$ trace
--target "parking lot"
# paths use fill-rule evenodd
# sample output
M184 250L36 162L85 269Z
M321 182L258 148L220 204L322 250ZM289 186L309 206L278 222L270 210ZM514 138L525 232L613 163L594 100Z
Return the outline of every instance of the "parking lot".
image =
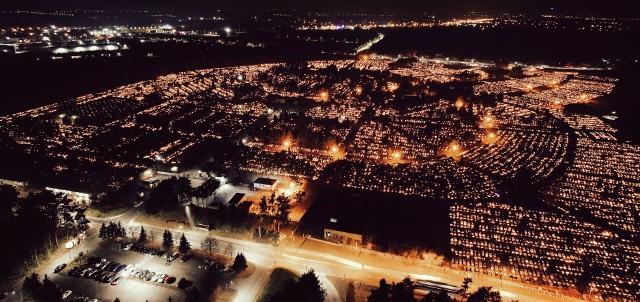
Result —
M48 273L51 279L64 291L71 290L72 294L65 298L67 302L81 295L91 299L97 299L101 301L112 301L117 298L124 302L129 301L166 301L170 296L177 300L185 300L189 288L196 286L200 292L224 283L231 275L224 272L224 264L220 263L209 262L193 257L182 263L182 254L168 265L166 253L156 256L141 251L125 250L120 247L114 248L101 247L96 249L88 256L83 257L80 261L70 263L59 273ZM183 277L188 282L179 282Z

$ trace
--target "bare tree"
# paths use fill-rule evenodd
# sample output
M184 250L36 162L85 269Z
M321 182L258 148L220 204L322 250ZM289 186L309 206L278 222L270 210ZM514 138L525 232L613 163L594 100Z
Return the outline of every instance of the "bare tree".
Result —
M228 243L225 248L224 253L225 251L225 255L229 256L231 258L233 257L234 249L233 245L232 243Z
M216 239L211 237L206 237L201 243L201 249L209 253L210 255L213 251L213 250L217 249L218 243Z

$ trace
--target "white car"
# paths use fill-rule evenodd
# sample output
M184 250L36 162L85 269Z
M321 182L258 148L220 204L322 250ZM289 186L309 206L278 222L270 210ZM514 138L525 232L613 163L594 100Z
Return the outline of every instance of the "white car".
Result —
M124 248L124 250L130 250L130 248L134 245L132 244L127 244Z
M134 266L130 264L128 265L124 268L122 272L123 274L127 274L132 271L133 271L133 268Z
M160 274L156 279L155 281L159 283L163 283L165 278L168 275L164 274Z
M72 291L70 290L65 291L62 295L62 299L66 299L68 297L72 294Z

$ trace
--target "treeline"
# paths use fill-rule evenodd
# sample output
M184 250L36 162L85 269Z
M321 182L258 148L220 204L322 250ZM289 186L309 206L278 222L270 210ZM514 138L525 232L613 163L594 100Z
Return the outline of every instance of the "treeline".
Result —
M269 299L269 302L285 302L294 301L317 302L321 302L325 301L326 291L323 287L313 269L309 271L305 273L297 280L291 280L286 284L284 289Z
M413 281L408 276L400 282L388 284L385 279L381 279L378 288L371 291L371 294L367 297L367 302L418 302L415 296L415 291L419 285ZM499 291L494 290L490 287L483 286L479 287L473 292L469 292L470 284L473 282L471 278L465 278L461 286L460 296L462 297L460 301L475 302L499 302L503 301ZM429 291L419 302L452 302L459 301L450 296L447 292L441 291ZM352 301L354 300L347 295L347 301ZM354 294L353 289L350 293Z
M84 209L75 205L68 199L61 196L57 196L48 191L40 193L32 193L21 199L13 186L1 185L0 190L0 239L8 248L3 248L3 255L0 259L0 267L5 268L0 273L1 279L18 277L26 275L41 260L47 257L48 253L59 246L88 228L88 221L84 214Z
M33 298L37 301L50 302L57 302L62 301L62 292L57 285L50 280L45 273L42 283L40 280L38 274L32 273L31 275L26 277L23 283L22 289L25 293Z
M155 189L150 193L149 200L145 204L145 210L150 213L155 214L165 211L179 210L181 203L181 198L185 196L191 189L190 183L188 179L181 177L182 178L172 177L172 178L161 181Z

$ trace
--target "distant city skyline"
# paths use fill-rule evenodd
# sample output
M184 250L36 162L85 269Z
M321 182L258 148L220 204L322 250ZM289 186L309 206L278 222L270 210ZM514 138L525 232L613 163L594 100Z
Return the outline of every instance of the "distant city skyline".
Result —
M578 3L568 0L554 1L550 0L532 1L518 1L496 0L475 1L467 0L449 1L437 0L431 1L409 0L389 1L385 0L313 1L282 0L268 1L249 0L227 1L190 0L180 1L173 0L99 1L95 0L83 1L74 0L66 2L38 0L8 0L0 2L0 9L113 9L124 10L129 9L186 10L184 11L207 9L286 9L307 10L335 12L346 11L374 11L378 13L385 12L432 12L449 14L453 13L458 14L473 12L496 14L497 13L520 13L535 14L546 13L579 14L595 14L605 16L615 16L636 17L640 15L634 8L633 2L619 0L607 1L586 0Z

